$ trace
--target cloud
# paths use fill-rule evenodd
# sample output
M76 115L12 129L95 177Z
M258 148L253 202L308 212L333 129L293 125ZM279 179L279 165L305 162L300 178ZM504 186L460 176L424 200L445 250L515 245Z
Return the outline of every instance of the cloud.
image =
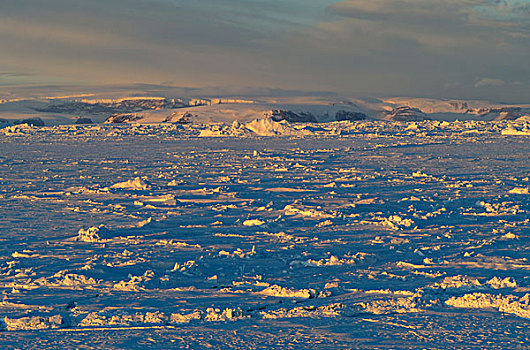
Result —
M111 83L144 81L157 82L169 80L184 85L218 84L222 78L231 84L229 77L237 72L238 68L247 68L258 63L260 59L251 59L249 52L260 50L260 42L268 35L264 29L250 26L251 13L241 19L225 13L230 9L218 6L220 2L204 1L202 7L195 2L179 1L146 1L130 0L126 2L114 0L100 1L50 0L45 3L34 0L25 0L23 4L10 0L4 0L0 5L0 45L3 49L0 58L0 65L12 71L22 71L36 75L59 77L92 83ZM267 19L266 11L259 11L258 5L252 8L246 8L247 12L262 13L263 21L273 23L273 19ZM236 1L229 1L229 7Z
M90 0L1 0L0 5L0 65L5 72L23 72L32 75L34 81L73 82L80 84L97 84L166 83L177 86L224 86L236 91L244 87L268 87L296 90L326 90L355 95L429 95L515 99L530 95L530 30L528 1L502 0L252 0ZM500 91L490 83L475 89L476 77L492 77L505 81L522 81L517 90L508 83L501 92L507 96L487 96Z
M530 6L527 2L487 0L439 0L435 1L425 0L346 0L330 6L330 11L343 19L335 22L335 26L342 22L342 26L353 29L361 27L372 31L375 35L412 40L428 49L440 49L474 47L493 48L501 46L507 47L512 43L511 39L516 37L523 38L530 33Z
M526 63L530 58L530 26L530 16L520 15L528 10L528 2L485 0L348 0L335 3L327 9L332 17L320 23L307 40L313 42L314 51L324 51L333 56L335 62L349 62L356 75L346 70L341 72L352 81L361 81L368 91L377 91L377 87L383 86L387 94L406 95L427 93L436 96L480 98L509 100L527 98L524 94L530 92L530 69ZM487 77L495 75L499 80L512 81L522 79L521 89L507 88L501 91L489 81L479 92L474 93L475 76Z
M2 0L0 4L0 46L2 50L0 65L11 71L23 71L34 74L57 76L91 83L104 82L146 81L153 82L170 81L179 85L249 84L253 80L256 84L266 79L274 80L277 62L272 62L269 55L280 56L274 47L284 33L295 28L304 28L317 22L316 17L324 13L323 8L333 1L325 0L296 0L288 2L277 0L204 0L198 1L176 0L94 0L90 1L72 0Z
M490 87L490 86L494 87L503 86L507 84L504 80L491 78L481 78L481 79L477 81L474 85L476 88L486 87Z

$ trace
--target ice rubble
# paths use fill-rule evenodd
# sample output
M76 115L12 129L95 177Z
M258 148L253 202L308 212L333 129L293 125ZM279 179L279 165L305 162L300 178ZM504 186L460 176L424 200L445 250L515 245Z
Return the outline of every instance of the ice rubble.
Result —
M173 313L169 314L158 311L148 312L129 312L109 309L90 313L83 315L79 315L75 318L82 318L75 326L84 328L105 327L123 327L146 326L154 326L181 325L199 321L212 322L235 321L246 317L243 311L239 308L227 308L223 309L215 308L208 308L205 310L195 310L184 313Z
M104 225L101 225L97 227L94 226L87 229L80 228L77 235L76 239L79 241L84 242L100 242L102 238L101 235L102 233L107 231L107 230Z
M279 122L275 122L270 119L256 119L256 120L243 124L235 120L231 125L219 125L215 124L200 131L199 137L211 137L234 136L304 136L314 135L312 130L302 125L293 125L283 121Z
M161 326L189 324L191 322L220 322L235 321L245 319L255 319L324 318L348 317L366 315L383 315L425 312L425 307L432 308L432 300L429 302L430 295L424 296L420 293L413 293L409 296L400 296L394 292L390 292L393 296L386 297L377 296L372 301L348 304L340 303L332 303L321 305L310 305L273 308L269 310L250 310L245 312L240 308L236 307L196 309L185 312L164 313L160 311L138 312L129 312L125 310L114 310L110 308L99 311L66 315L67 321L61 315L57 314L50 316L35 316L15 318L5 317L0 324L0 328L10 331L50 329L69 327L79 327L88 329L96 327L108 327ZM529 294L519 297L512 295L497 295L485 293L470 293L460 296L452 296L443 301L445 305L457 308L492 309L511 314L524 318L530 318ZM301 291L297 294L293 293L280 293L274 288L273 296L303 298L311 298L315 296L313 290ZM373 291L375 296L381 291ZM270 295L267 291L264 295Z
M129 327L139 325L162 325L166 323L167 316L159 312L150 312L142 313L140 312L132 313L116 311L115 312L105 310L97 312L92 312L87 315L78 323L77 327L102 327L123 326L127 326Z
M497 289L503 289L510 288L512 289L517 287L517 282L513 278L507 277L503 279L495 276L482 284L477 278L466 276L460 275L455 276L451 276L445 277L442 282L436 283L431 288L446 290L460 290L469 291L474 290Z
M530 135L530 128L528 124L527 124L522 127L513 126L509 126L505 129L501 131L502 135L509 135L522 136L526 136Z
M326 267L330 266L353 265L358 264L365 261L366 259L370 260L374 260L372 254L362 253L364 252L359 252L353 255L348 255L343 258L340 258L332 254L329 258L318 259L320 260L309 259L306 261L300 263L304 266L313 267ZM300 262L294 261L290 264L295 264Z
M458 297L453 297L445 301L446 304L457 308L492 309L496 309L501 312L506 313L513 314L523 318L530 318L530 307L529 302L530 298L530 294L526 294L520 298L513 295L498 295L483 293L471 293L473 294L468 294Z
M63 326L63 318L59 315L54 315L49 317L41 316L32 316L17 318L10 318L7 316L4 317L3 322L5 330L10 331L36 330L49 329L54 329L59 328ZM2 327L2 323L0 323L0 330Z
M153 272L149 270L145 272L143 276L135 276L129 275L129 280L125 281L124 280L117 282L119 283L114 284L113 289L115 290L129 292L137 292L145 290L143 286L146 282L150 281L154 276Z
M506 136L519 135L528 135L526 130L530 130L530 122L526 120L494 121L488 122L471 120L450 122L434 120L410 122L406 123L371 120L359 121L336 121L323 124L307 123L289 123L285 121L276 122L269 118L253 119L242 122L237 120L229 122L204 123L184 125L166 124L133 124L126 126L108 124L102 125L73 125L42 127L38 127L27 125L18 125L1 128L0 132L6 136L17 137L44 134L51 132L58 136L63 135L75 136L81 138L102 135L109 137L121 137L147 135L155 133L161 137L250 137L261 136L274 137L278 136L287 137L316 137L329 136L352 137L360 136L373 138L382 137L396 137L458 135L463 137L472 134L501 134ZM114 184L114 189L149 189L149 184L143 179L137 178L120 183Z
M313 289L303 289L297 290L283 287L276 285L271 285L258 293L269 296L281 297L292 298L314 298L316 295L316 291Z
M85 287L97 285L101 281L97 281L92 277L87 277L87 276L75 273L70 273L67 271L60 271L53 275L49 280L45 282L45 285L56 287L62 286L81 287Z
M109 228L103 224L96 226L92 226L88 228L80 228L77 233L77 236L72 239L79 242L94 243L103 243L107 242L112 239L115 235L113 231ZM146 219L133 224L120 227L118 228L125 230L133 228L141 229L146 228L154 224L151 218Z

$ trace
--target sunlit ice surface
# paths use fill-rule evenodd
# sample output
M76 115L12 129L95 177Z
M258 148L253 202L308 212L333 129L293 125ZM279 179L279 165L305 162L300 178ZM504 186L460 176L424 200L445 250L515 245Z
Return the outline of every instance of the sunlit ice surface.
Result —
M5 348L208 348L229 349L267 348L324 349L525 348L529 342L529 260L530 149L526 122L442 122L394 123L365 121L297 125L283 124L204 126L163 124L126 126L106 125L39 127L20 125L0 129L0 343Z

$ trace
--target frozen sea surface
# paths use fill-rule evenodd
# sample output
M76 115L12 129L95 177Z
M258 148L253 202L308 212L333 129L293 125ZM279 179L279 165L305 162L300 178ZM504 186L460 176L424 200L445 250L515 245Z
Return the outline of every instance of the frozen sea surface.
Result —
M407 348L526 349L530 343L530 237L529 206L530 146L527 125L502 123L429 122L406 124L363 122L299 127L281 136L259 137L241 131L241 126L209 127L207 134L190 126L78 126L45 128L13 127L0 135L0 344L2 348L122 349L171 348L386 349Z

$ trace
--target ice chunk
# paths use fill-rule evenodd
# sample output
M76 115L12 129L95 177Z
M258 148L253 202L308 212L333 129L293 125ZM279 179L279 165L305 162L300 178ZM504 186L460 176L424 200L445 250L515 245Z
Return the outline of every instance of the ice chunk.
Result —
M516 187L509 191L508 192L508 193L513 194L529 194L529 188L526 188Z
M257 219L248 219L250 220L245 220L243 223L244 226L252 227L253 226L260 226L266 223L264 221Z
M124 182L117 183L111 186L111 188L116 189L140 190L147 190L151 188L151 185L147 182L139 177L134 178L136 179L126 181Z
M105 225L101 225L96 227L94 226L89 228L85 230L84 228L79 229L77 237L77 241L88 242L100 242L102 238L101 234L108 230L103 226Z

